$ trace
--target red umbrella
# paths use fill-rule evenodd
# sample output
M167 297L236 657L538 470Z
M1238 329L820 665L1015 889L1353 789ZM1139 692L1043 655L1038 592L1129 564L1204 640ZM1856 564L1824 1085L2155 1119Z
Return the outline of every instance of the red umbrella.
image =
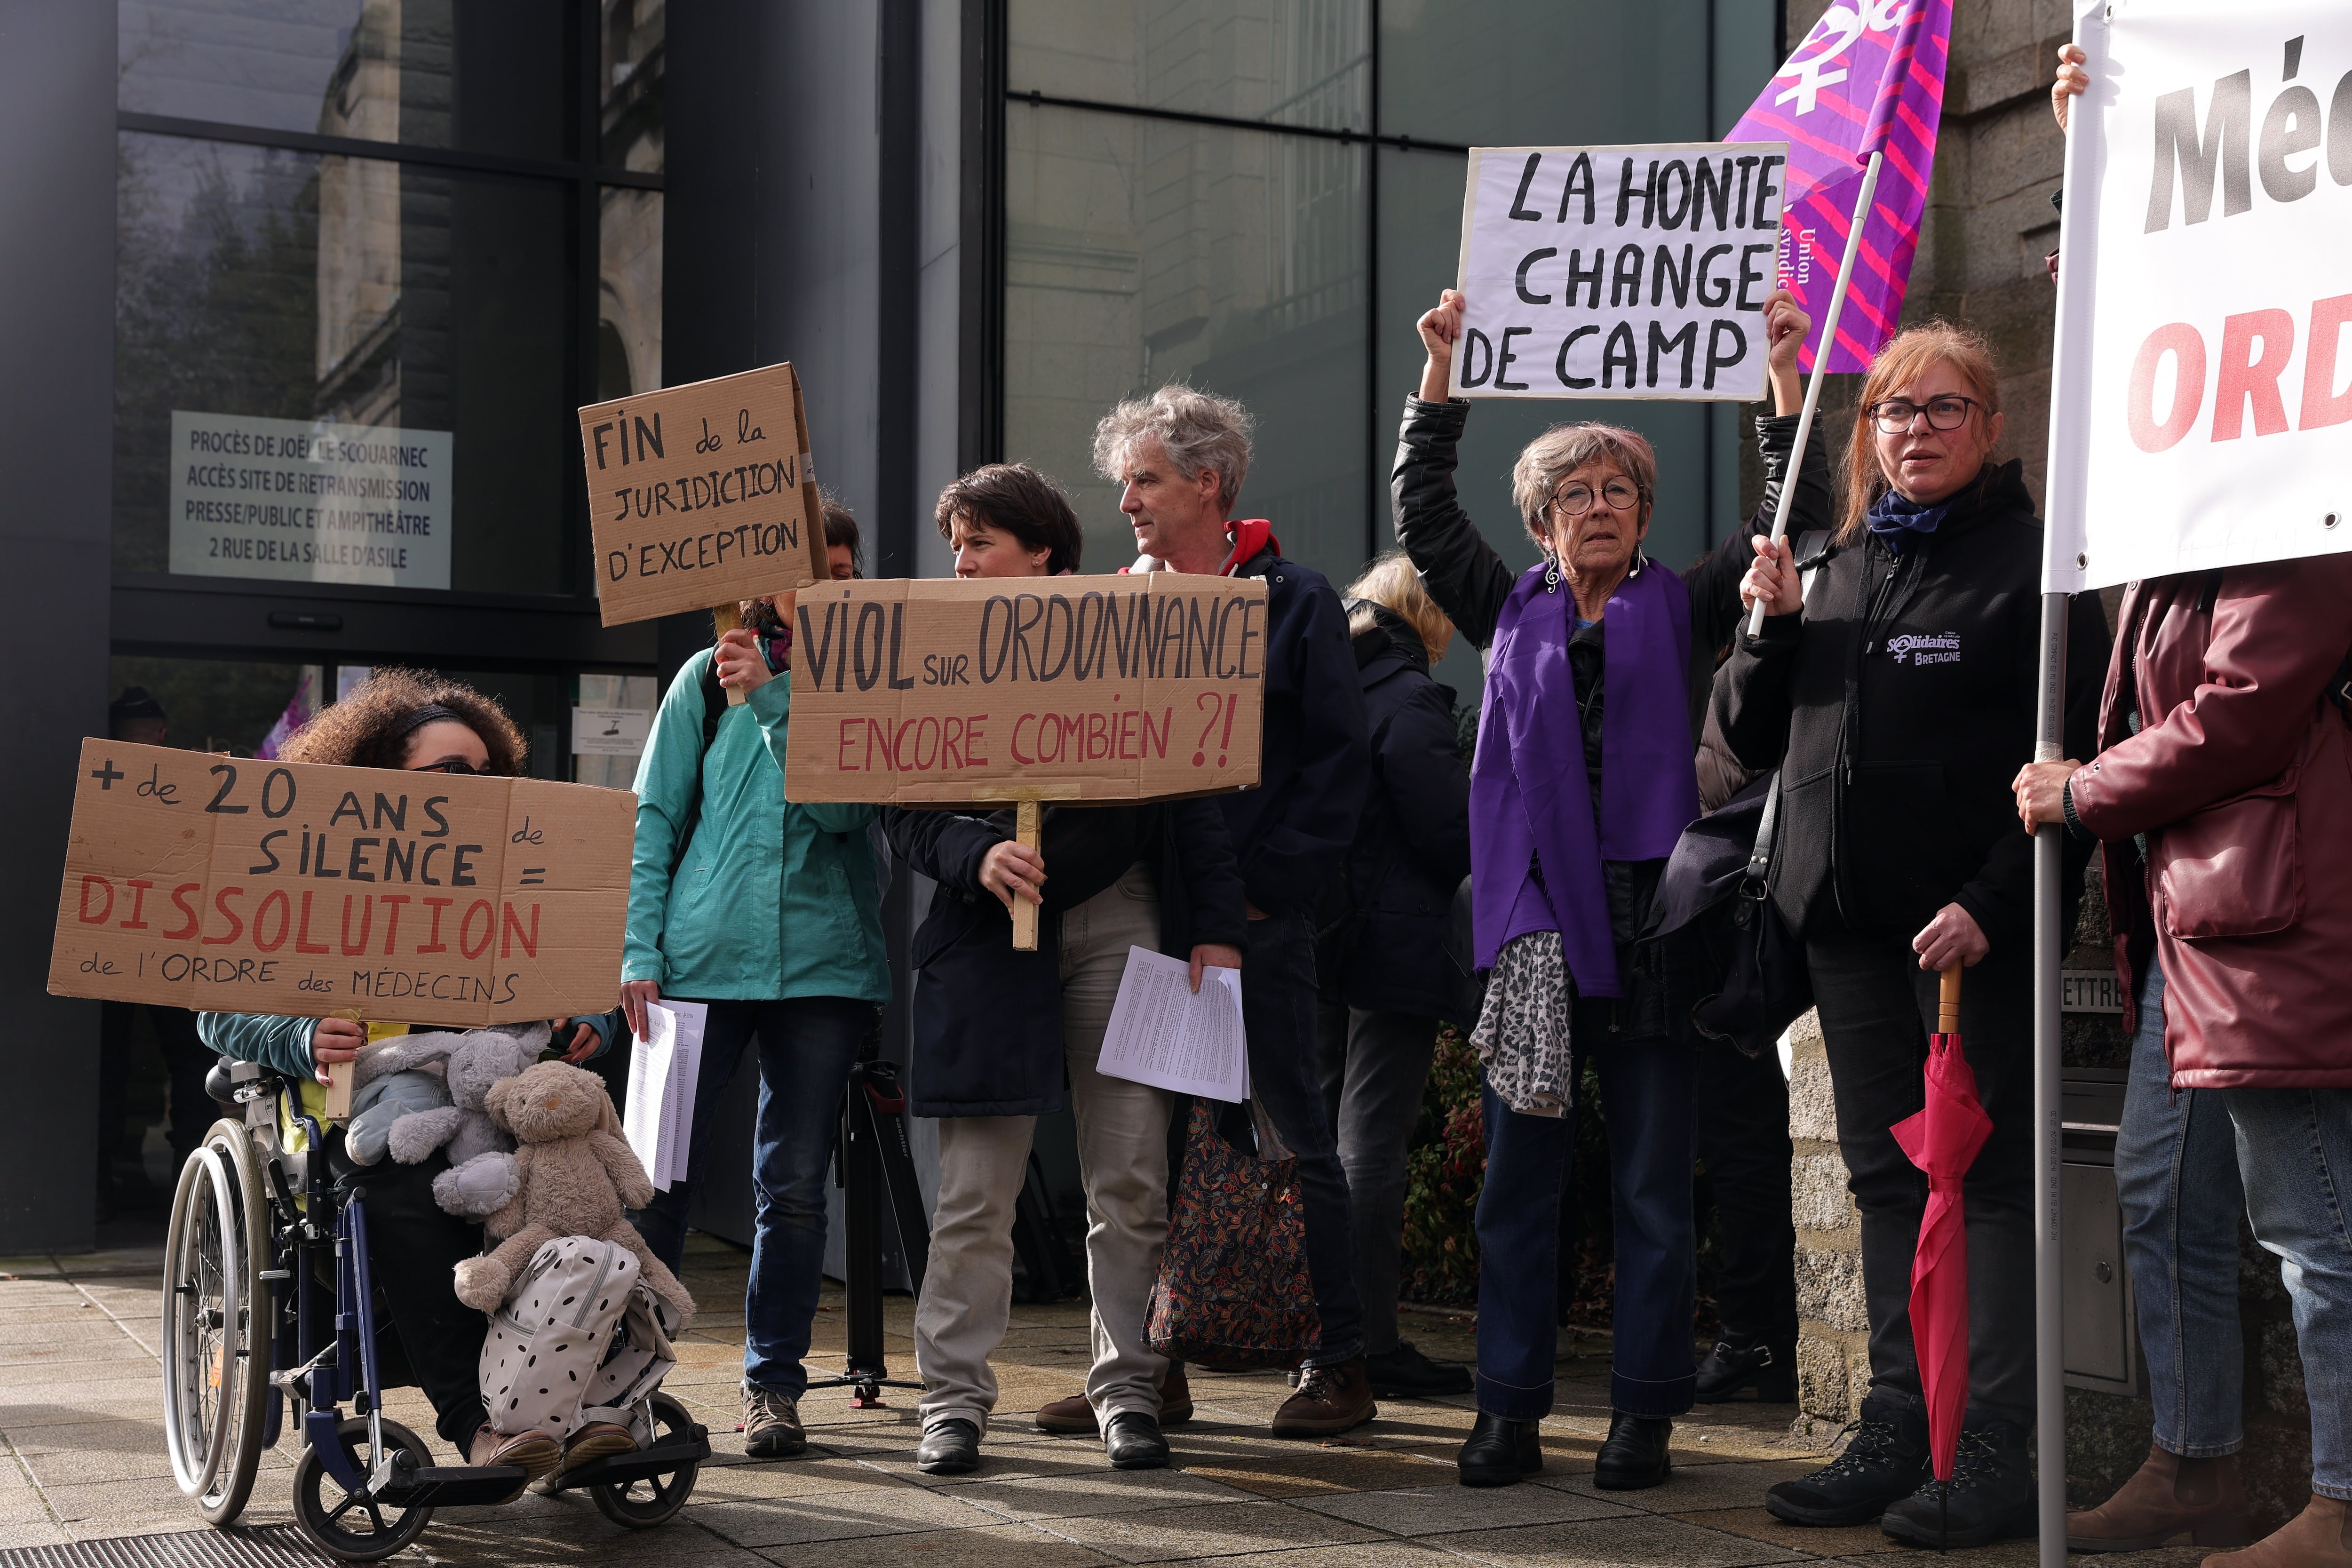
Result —
M1958 1030L1961 967L1956 964L1942 971L1938 1032L1931 1037L1926 1068L1924 1109L1890 1130L1906 1154L1929 1178L1929 1191L1915 1255L1909 1317L1927 1412L1934 1475L1948 1484L1969 1389L1969 1304L1963 1180L1993 1127L1982 1108Z

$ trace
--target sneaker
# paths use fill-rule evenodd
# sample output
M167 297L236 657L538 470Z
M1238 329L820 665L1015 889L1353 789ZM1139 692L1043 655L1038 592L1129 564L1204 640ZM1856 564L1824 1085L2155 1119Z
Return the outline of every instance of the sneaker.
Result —
M1378 1412L1363 1357L1359 1356L1332 1366L1315 1366L1302 1370L1297 1391L1277 1409L1271 1425L1272 1435L1278 1437L1320 1437L1342 1433L1375 1417Z
M522 1468L526 1475L510 1496L519 1496L525 1488L554 1471L561 1461L562 1449L554 1437L537 1430L510 1435L500 1433L486 1422L476 1433L468 1448L468 1463L475 1468L510 1466Z
M1712 1404L1728 1401L1747 1387L1754 1386L1759 1403L1793 1403L1796 1395L1793 1348L1759 1344L1742 1346L1719 1341L1697 1368L1694 1398L1696 1403Z
M1915 1410L1900 1410L1866 1399L1862 1419L1852 1425L1846 1447L1832 1462L1804 1478L1774 1485L1767 1493L1766 1507L1775 1517L1792 1523L1830 1527L1866 1524L1879 1520L1891 1506L1913 1495L1931 1477L1925 1415Z
M1037 1409L1033 1419L1041 1430L1056 1435L1097 1435L1098 1424L1089 1398L1083 1393L1047 1403ZM1159 1385L1161 1405L1157 1423L1163 1429L1189 1422L1195 1414L1183 1362L1171 1360Z
M1964 1426L1958 1438L1950 1483L1928 1479L1913 1495L1888 1507L1879 1523L1885 1535L1915 1546L1975 1548L1999 1541L2034 1536L2038 1531L2037 1486L2027 1458L2026 1432L2021 1426L2003 1420Z
M1473 1378L1468 1367L1458 1363L1443 1363L1433 1361L1409 1342L1400 1341L1393 1351L1364 1357L1367 1375L1372 1393L1376 1397L1397 1398L1425 1397L1467 1394L1473 1390Z
M746 1456L755 1458L772 1458L797 1456L806 1449L806 1436L797 1412L797 1396L784 1392L747 1384L742 1388L742 1418Z

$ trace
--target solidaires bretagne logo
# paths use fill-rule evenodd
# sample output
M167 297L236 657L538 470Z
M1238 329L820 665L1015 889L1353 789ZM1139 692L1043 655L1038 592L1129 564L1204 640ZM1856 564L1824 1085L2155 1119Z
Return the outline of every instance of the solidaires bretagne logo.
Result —
M1887 644L1887 650L1897 664L1908 662L1916 667L1942 663L1960 662L1960 639L1957 634L1906 634L1891 638Z

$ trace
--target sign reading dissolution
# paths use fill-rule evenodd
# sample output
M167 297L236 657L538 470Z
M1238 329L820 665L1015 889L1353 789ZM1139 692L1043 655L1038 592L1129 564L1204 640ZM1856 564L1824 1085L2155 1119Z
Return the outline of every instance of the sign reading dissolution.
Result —
M1466 298L1463 334L1453 359L1454 395L1475 397L1756 400L1766 392L1765 300L1773 289L1788 144L1784 142L1472 149L1467 170L1458 286Z
M444 431L371 426L176 410L171 415L170 569L173 574L267 578L433 589L449 588L452 435Z
M1249 788L1258 783L1266 647L1266 586L1256 579L1154 574L1025 580L900 580L829 584L797 598L786 793L792 801L964 804L1017 798L1118 800L1168 798Z
M811 466L802 388L793 369L787 363L592 405L579 409L603 624L613 626L788 591L828 577L819 496Z
M282 763L89 738L82 748L48 982L50 993L200 1009L454 1026L523 1021L604 1010L620 963L634 832L635 797L626 792L546 781Z

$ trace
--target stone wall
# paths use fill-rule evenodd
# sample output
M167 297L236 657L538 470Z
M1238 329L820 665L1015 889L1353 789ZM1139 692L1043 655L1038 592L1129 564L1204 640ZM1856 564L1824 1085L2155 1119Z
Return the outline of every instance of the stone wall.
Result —
M1790 1103L1800 1339L1797 1352L1801 1435L1829 1436L1856 1415L1870 1381L1866 1310L1862 1279L1858 1214L1847 1188L1848 1174L1836 1142L1835 1113L1828 1064L1817 1019L1810 1011L1790 1030Z

